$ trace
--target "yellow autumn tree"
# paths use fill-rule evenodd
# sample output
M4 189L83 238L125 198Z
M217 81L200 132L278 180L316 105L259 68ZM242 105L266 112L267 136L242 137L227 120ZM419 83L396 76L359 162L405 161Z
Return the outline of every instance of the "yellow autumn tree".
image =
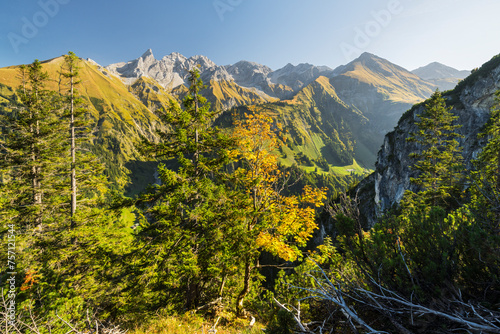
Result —
M258 257L262 251L266 251L286 261L295 261L302 256L300 248L305 246L317 226L315 222L315 208L322 206L326 195L325 189L314 189L309 186L305 187L302 194L298 195L285 196L283 193L286 188L288 176L279 169L278 160L276 153L279 146L279 136L281 132L281 125L273 123L272 119L262 114L249 115L245 114L244 120L235 122L235 130L234 134L239 144L233 154L242 165L234 173L237 186L245 192L243 227L246 238L244 245L243 257L245 268L245 272L243 288L237 299L237 312L241 313L243 309L243 300L250 290L250 281L253 270L257 268Z

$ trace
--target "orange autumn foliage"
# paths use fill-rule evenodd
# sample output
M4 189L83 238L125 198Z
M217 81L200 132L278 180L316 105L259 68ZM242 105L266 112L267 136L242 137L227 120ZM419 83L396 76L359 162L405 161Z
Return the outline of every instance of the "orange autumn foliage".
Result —
M246 119L235 123L235 135L239 144L237 149L231 153L244 164L235 173L240 187L246 190L249 199L248 204L250 215L246 217L247 230L252 232L256 237L255 246L287 261L293 261L301 256L300 247L304 246L317 226L315 222L315 208L321 206L326 198L326 189L314 189L307 185L301 195L284 196L283 194L288 176L279 169L277 157L275 153L279 145L279 136L282 129L279 124L274 124L271 118L261 114L249 115L245 114Z

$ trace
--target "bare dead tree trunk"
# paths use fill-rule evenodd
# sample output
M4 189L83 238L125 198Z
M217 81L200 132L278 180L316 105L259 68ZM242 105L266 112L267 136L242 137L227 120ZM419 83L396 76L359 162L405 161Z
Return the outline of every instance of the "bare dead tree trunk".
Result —
M39 140L40 130L40 126L38 118L38 113L35 105L35 110L31 109L30 114L31 118L35 120L35 124L30 125L30 131L33 137L33 142L31 146L32 173L32 181L33 201L33 205L39 209L42 204L41 183L40 179L41 173L41 167L37 166L37 162L40 160L37 154L37 149L34 143ZM39 212L36 212L35 224L41 228L42 219ZM35 89L35 95L38 99L38 93Z
M74 103L74 78L75 77L71 76L70 87L70 97L71 101L70 110L71 116L70 122L71 144L71 228L75 228L75 216L77 208L77 196L76 173L76 156L75 133L75 126ZM73 74L73 67L70 68L70 73Z

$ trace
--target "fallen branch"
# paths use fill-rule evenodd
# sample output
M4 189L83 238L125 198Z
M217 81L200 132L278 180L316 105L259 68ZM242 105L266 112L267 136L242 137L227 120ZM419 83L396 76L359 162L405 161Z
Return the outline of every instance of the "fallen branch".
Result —
M295 314L283 304L281 304L274 296L273 298L274 300L279 307L284 310L291 314L294 318L295 321L300 329L301 332L304 333L312 333L303 325L301 320L300 317L300 305L299 303L299 308L294 308L297 313L297 315Z
M479 318L478 320L469 320L460 316L456 316L429 308L409 301L400 296L395 293L384 288L372 280L372 283L379 287L380 290L390 293L388 295L384 295L372 292L365 289L355 289L360 293L375 299L393 302L407 307L415 313L422 315L426 314L430 314L444 318L456 323L467 326L469 329L496 333L500 332L500 328L478 314L473 306L469 304L467 304Z
M421 305L408 300L394 292L385 288L370 277L371 285L380 292L370 291L359 287L352 290L355 294L349 295L344 292L340 284L332 282L323 269L316 264L321 277L308 274L313 280L315 284L313 288L298 287L289 285L293 288L308 292L309 296L300 300L312 299L328 301L337 306L347 319L352 328L356 332L355 322L369 333L374 334L388 333L373 328L358 315L355 309L348 304L347 299L366 305L372 309L378 311L390 321L400 333L407 334L411 333L397 318L406 315L411 319L411 324L414 325L413 320L414 316L432 315L445 319L458 325L456 330L480 332L485 333L500 333L500 314L474 305L456 301L471 311L452 314ZM296 322L300 324L300 312L298 316L294 315ZM279 306L293 314L288 308L278 303L275 299ZM301 330L307 330L302 325Z

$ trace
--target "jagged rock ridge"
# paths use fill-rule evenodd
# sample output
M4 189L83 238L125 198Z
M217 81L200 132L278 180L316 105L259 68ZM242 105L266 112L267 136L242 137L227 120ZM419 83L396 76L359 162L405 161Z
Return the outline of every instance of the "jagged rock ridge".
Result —
M196 56L187 58L178 53L171 53L160 60L156 60L151 49L150 49L137 59L109 65L106 69L123 79L126 83L131 84L140 77L146 76L154 79L167 89L174 89L187 83L188 71L198 65L202 80L207 83L211 81L233 81L241 87L257 89L262 94L281 99L290 98L297 92L315 80L321 75L329 76L333 71L325 66L316 66L309 64L300 64L296 66L289 64L283 68L275 71L266 66L253 62L241 61L233 65L219 66L205 56Z
M193 68L198 67L203 76L204 81L217 80L231 80L232 78L224 67L217 65L205 56L196 56L187 58L180 54L175 52L163 57L161 60L156 60L151 49L149 49L140 58L124 63L110 64L106 69L131 83L142 76L146 76L154 79L165 88L169 89L173 89L186 83L189 74L188 71Z

